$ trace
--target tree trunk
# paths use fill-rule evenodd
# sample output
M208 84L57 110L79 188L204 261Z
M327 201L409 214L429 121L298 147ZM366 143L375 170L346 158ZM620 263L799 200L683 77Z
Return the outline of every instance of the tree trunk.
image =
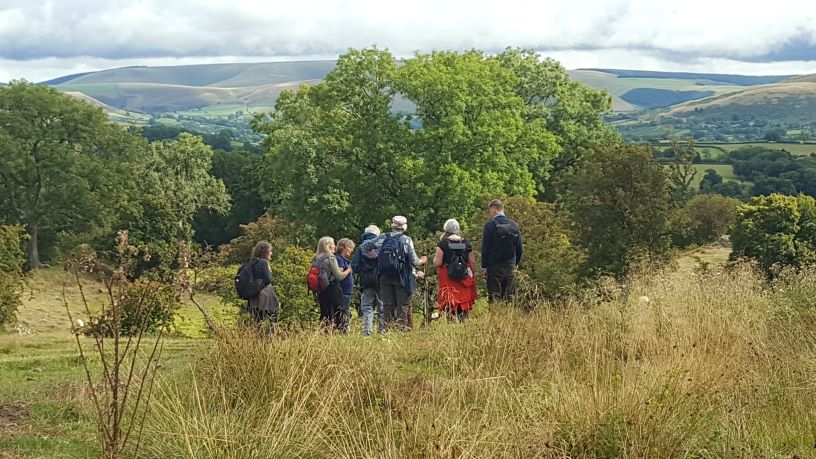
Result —
M27 253L26 270L34 270L42 267L40 260L38 248L38 222L34 221L29 221L27 232L29 236L27 243Z

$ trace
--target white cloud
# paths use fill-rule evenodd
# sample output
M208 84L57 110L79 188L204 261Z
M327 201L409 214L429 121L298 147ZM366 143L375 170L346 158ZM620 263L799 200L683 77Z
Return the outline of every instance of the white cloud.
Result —
M418 0L410 2L304 0L297 2L249 0L199 0L194 3L180 0L62 0L58 1L0 0L0 81L19 76L37 81L82 69L95 69L159 61L167 63L223 61L226 56L251 56L251 60L312 55L335 56L347 48L377 44L403 56L417 50L478 48L497 51L508 45L540 49L563 56L566 67L578 67L569 61L597 61L599 67L639 67L638 62L690 70L762 73L754 69L797 68L797 74L816 70L816 65L797 63L750 64L745 62L790 60L783 51L802 61L816 60L806 54L816 50L816 11L807 0L778 0L759 9L743 1L707 0L664 1L646 0L497 1L479 0Z

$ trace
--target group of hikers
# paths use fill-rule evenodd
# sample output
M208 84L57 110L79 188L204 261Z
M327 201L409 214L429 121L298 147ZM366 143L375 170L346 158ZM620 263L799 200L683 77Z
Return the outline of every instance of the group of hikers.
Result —
M416 287L416 279L424 279L424 271L417 269L429 262L428 256L418 256L412 239L406 233L409 224L404 216L396 215L391 220L391 232L383 233L375 224L366 227L358 245L346 237L336 242L329 236L320 238L306 281L319 306L321 323L342 333L348 332L352 297L356 286L360 293L359 316L361 320L361 333L366 336L372 335L376 314L378 333L384 333L390 329L409 330L413 328L411 299ZM447 316L448 320L464 322L477 300L476 261L471 243L462 237L459 222L450 218L443 225L443 232L431 261L438 271L437 308L431 317ZM489 203L490 219L484 224L481 251L481 271L485 278L489 301L509 300L513 293L515 271L522 259L523 246L519 224L505 215L503 203L497 199ZM236 288L242 297L248 299L247 308L255 322L275 325L280 305L274 290L269 264L271 245L263 240L255 245L250 262L243 266L236 279ZM256 288L246 289L247 282L255 282Z

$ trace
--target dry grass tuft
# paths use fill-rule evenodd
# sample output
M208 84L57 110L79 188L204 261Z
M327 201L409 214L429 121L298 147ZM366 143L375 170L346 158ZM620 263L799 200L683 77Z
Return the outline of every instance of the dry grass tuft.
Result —
M746 267L724 272L643 275L629 283L628 294L598 304L575 303L551 307L539 303L532 313L496 308L462 326L436 326L432 330L365 339L354 336L327 336L311 330L267 341L235 331L221 334L209 354L201 358L184 378L163 381L149 422L144 454L151 457L265 458L270 457L534 457L812 457L816 449L816 311L786 297L794 285L810 285L814 276L801 277L780 288L761 290L762 280Z

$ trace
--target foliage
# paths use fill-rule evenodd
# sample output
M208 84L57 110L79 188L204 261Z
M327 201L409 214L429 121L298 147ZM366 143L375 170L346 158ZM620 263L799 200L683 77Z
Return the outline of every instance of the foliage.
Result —
M272 246L272 255L289 246L295 246L310 249L315 239L314 231L307 226L297 223L288 221L265 214L256 221L240 226L242 234L220 248L225 254L229 263L244 263L251 257L254 246L260 241L268 241Z
M0 89L0 152L3 158L0 179L5 195L1 218L7 222L25 224L29 237L27 244L27 266L32 269L40 267L40 239L45 238L49 243L44 247L46 256L52 255L56 239L61 235L108 230L114 218L118 203L126 199L136 182L136 175L132 173L132 159L143 143L119 127L109 123L101 110L50 88L21 81Z
M240 235L240 225L255 221L264 213L265 205L260 194L261 185L263 181L260 172L263 156L240 152L226 152L215 150L213 155L210 173L215 178L223 181L232 203L229 213L224 214L208 209L201 209L193 221L193 228L195 232L195 240L203 244L216 246L226 243Z
M769 196L754 197L751 201L738 207L737 212L737 221L731 236L733 247L732 259L744 257L755 259L766 273L770 275L778 268L789 266L797 268L816 263L816 202L811 196L788 196L773 194Z
M245 225L241 225L242 235L234 239L228 244L220 248L226 261L233 264L223 269L218 282L218 293L223 302L240 308L246 302L236 296L233 280L239 264L247 262L256 243L260 241L268 241L272 246L270 268L274 287L280 301L281 309L279 317L282 321L305 322L316 318L315 302L305 285L305 276L309 269L313 255L310 247L314 239L307 228L266 215L256 221Z
M693 193L692 185L695 177L698 171L693 163L698 156L692 146L693 142L689 140L686 144L682 144L675 139L672 139L672 144L673 160L668 167L668 177L671 201L675 204L681 205L689 200Z
M669 247L668 228L669 208L666 178L661 167L653 162L648 148L630 145L595 148L590 158L567 182L571 193L566 203L574 218L579 236L577 241L587 250L586 271L593 273L607 273L622 275L628 271L630 264L644 257L654 262L665 255Z
M574 292L580 283L581 269L586 258L584 250L576 244L569 215L557 210L553 204L537 202L528 198L512 197L504 201L506 214L518 222L521 230L524 244L524 259L519 269L528 279L542 296L553 297L566 293ZM481 245L482 226L489 216L486 212L472 223L467 237L472 243L475 251L479 253Z
M374 48L346 52L323 83L282 93L272 114L257 118L252 126L259 132L267 134L268 161L263 196L277 216L303 221L315 227L320 234L357 234L367 223L380 222L397 213L407 216L420 236L436 229L447 218L455 217L465 222L478 212L479 198L483 194L533 196L540 195L550 177L550 163L563 151L577 152L580 147L615 136L603 123L601 115L609 106L609 96L569 80L564 70L552 60L540 61L535 53L510 49L494 57L478 51L417 54L398 67L391 53Z
M682 208L678 209L672 220L672 239L676 246L684 247L693 244L701 245L717 241L720 236L727 234L736 220L736 209L741 202L737 199L716 195L698 195L693 198Z
M0 328L14 320L16 312L21 303L20 297L23 285L23 265L25 261L25 254L22 248L24 239L23 234L24 229L19 226L0 226Z
M306 287L305 277L310 267L313 253L305 249L294 246L289 246L276 253L270 261L270 269L273 281L273 285L279 298L281 308L279 315L280 320L304 323L317 320L318 314L318 309L312 295Z
M704 175L700 183L699 188L702 193L711 192L714 187L723 183L723 179L716 170L712 169L707 169L704 171Z

